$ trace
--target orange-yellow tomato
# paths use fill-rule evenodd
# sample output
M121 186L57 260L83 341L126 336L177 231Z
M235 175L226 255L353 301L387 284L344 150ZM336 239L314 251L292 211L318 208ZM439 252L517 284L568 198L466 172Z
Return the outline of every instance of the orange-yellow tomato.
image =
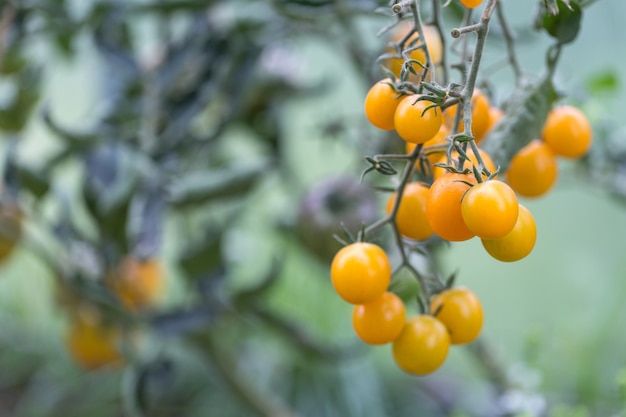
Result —
M460 0L461 4L467 8L475 8L481 5L483 0Z
M93 312L81 311L72 318L69 327L66 339L66 344L69 354L79 365L85 369L90 370L109 365L121 364L123 358L119 347L120 341L120 333L118 329L114 327L108 327L104 325L98 315L94 315Z
M397 365L403 370L408 373L416 375L426 375L431 373L438 369L444 362L448 354L450 343L450 338L446 327L437 319L429 315L419 315L408 319L400 335L393 341L392 350L394 359Z
M152 307L160 300L164 293L165 283L164 277L161 266L158 260L154 259L150 259L142 260L130 257L126 257L120 264L108 277L108 281L111 287L118 297L123 305L130 310L135 311L141 310Z
M390 292L386 292L380 296L367 304L357 305L354 307L352 317L353 327L357 335L363 342L374 345L380 345L389 343L396 339L403 329L405 322L405 307L403 301L396 295Z
M512 159L506 175L507 182L516 193L525 197L537 197L543 195L552 188L556 181L558 176L558 166L557 159L550 147L540 140L535 139L519 151Z
M480 156L486 168L493 174L496 170L495 164L487 152L482 149L479 149ZM472 165L479 166L478 159L472 148L468 148L466 153L469 158L469 161L465 160L463 168L471 168ZM444 168L437 166L433 167L433 178L436 179L448 171ZM451 153L451 165L456 166L459 156L458 152L456 150ZM440 156L436 163L447 164L447 157L445 154ZM488 177L483 173L483 179Z
M435 137L440 129L442 122L442 112L440 108L436 106L432 107L433 103L427 100L423 100L417 101L420 96L416 94L404 97L397 106L394 116L394 122L395 128L399 136L406 141L417 144L421 144L426 142Z
M417 182L413 182L406 185L395 219L396 224L401 235L414 240L423 240L428 238L434 233L426 217L426 201L429 190L424 184ZM386 207L387 214L391 213L393 209L397 195L397 193L393 193L389 198Z
M465 288L453 288L444 291L433 297L430 304L430 310L433 315L446 326L450 335L450 340L452 344L464 344L469 343L476 339L480 333L483 325L483 311L481 303L477 296L472 292Z
M489 239L499 238L503 237L513 229L518 217L518 202L515 193L510 186L503 182L498 180L489 180L475 185L465 194L461 205L462 217L467 228L480 238Z
M568 158L577 158L583 156L590 148L592 141L592 131L590 123L584 114L578 109L571 106L564 105L553 108L548 116L543 128L542 137L546 144L553 150L556 155Z
M489 123L487 129L487 133L491 131L496 124L501 120L504 115L503 111L500 109L496 107L492 106L489 110Z
M446 173L435 180L431 186L427 197L426 206L426 215L429 223L434 232L443 239L450 241L464 241L470 239L475 235L465 224L463 220L461 207L463 195L467 192L470 186L465 183L476 184L474 176L454 173Z
M337 252L331 264L331 279L336 292L346 301L352 304L365 304L372 301L383 294L387 290L391 277L391 266L385 251L377 245L365 242L357 242L344 247Z
M431 26L425 25L423 27L427 48L434 66L441 62L443 55L443 49L441 39L437 29ZM405 37L412 28L412 23L408 21L403 21L391 32L390 42L399 43ZM405 59L391 58L386 61L387 66L396 77L399 77ZM417 49L409 53L409 58L426 65L426 56L423 49ZM407 41L404 45L405 50L418 44L419 36L415 32ZM414 63L413 68L420 74L423 68ZM387 53L394 53L393 49L389 48Z
M443 123L435 136L423 144L423 151L431 165L437 162L441 157L441 155L445 155L445 150L444 145L447 145L447 136L450 134L449 130ZM411 153L417 145L414 143L406 142L406 153ZM419 167L419 159L416 163L416 167Z
M491 106L489 100L486 95L482 93L479 89L475 89L472 98L472 114L471 118L472 124L472 130L476 143L479 143L485 135L489 128L490 124L490 112ZM456 116L459 106L459 104L445 110L445 119L448 126L453 129L456 122ZM458 130L460 132L464 130L464 124L462 118L460 119Z
M364 108L366 116L370 123L376 127L385 130L394 130L394 117L395 111L402 96L398 93L394 91L390 84L391 79L385 79L374 84L368 92L365 99Z
M519 205L519 212L517 221L513 229L508 234L501 238L497 239L482 239L482 244L486 251L495 259L505 262L514 262L522 259L531 253L536 241L536 226L534 218L529 210L522 205Z

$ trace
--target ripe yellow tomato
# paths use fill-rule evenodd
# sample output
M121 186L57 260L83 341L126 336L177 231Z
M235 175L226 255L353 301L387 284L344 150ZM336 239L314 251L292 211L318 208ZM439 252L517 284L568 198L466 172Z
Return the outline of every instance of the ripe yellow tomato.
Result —
M480 90L475 88L472 98L472 114L471 118L472 122L472 131L476 143L479 143L485 135L489 128L490 124L490 111L491 107L488 97ZM445 110L445 118L447 126L452 130L456 121L456 115L459 108L458 104ZM458 131L461 132L464 128L463 120L461 119L459 124Z
M449 130L443 123L436 135L431 139L424 143L422 152L424 152L431 165L437 162L441 157L441 155L445 155L445 149L443 149L443 145L447 145L447 137L450 133ZM411 153L417 145L414 143L406 142L406 154ZM416 167L419 168L419 159L416 163Z
M366 343L374 345L380 345L389 343L396 339L403 329L405 322L405 307L403 301L396 295L390 292L385 292L381 296L366 304L356 305L353 310L352 320L354 329L359 338Z
M520 260L524 258L531 253L536 241L536 226L534 218L529 210L522 205L519 205L519 213L518 218L514 227L508 234L501 238L497 239L482 239L482 244L486 251L495 259L505 262L512 262Z
M496 166L492 159L487 152L479 148L479 154L486 168L488 169L490 173L494 173L496 169ZM473 164L478 167L478 159L472 149L468 147L466 154L469 158L469 161L466 160L464 164L464 168L471 168ZM433 169L433 178L436 179L448 172L445 168L434 166ZM456 150L451 153L452 160L450 161L453 166L456 166L459 156L458 152ZM436 163L448 164L447 156L444 154L439 156L439 158ZM483 178L487 178L487 176L483 174Z
M441 62L443 55L443 48L441 39L437 29L432 26L424 25L423 27L427 48L434 66ZM410 21L403 21L395 27L391 33L390 42L399 43L408 33L412 29L413 25ZM386 61L387 67L399 78L404 59L393 58ZM426 66L426 59L425 52L420 48L409 53L409 58L420 62ZM417 44L418 36L415 32L404 45L406 49ZM418 73L421 73L422 69L419 65L415 64L413 66ZM390 47L387 52L392 53L395 51Z
M475 8L481 5L483 0L460 0L461 4L467 8Z
M592 141L592 131L590 123L584 114L578 109L572 106L563 105L553 108L548 116L543 129L542 137L546 144L553 150L556 155L568 158L577 158L583 156L590 148Z
M421 144L426 142L435 137L440 129L442 122L442 110L438 107L430 107L434 104L427 100L423 100L417 101L420 96L416 94L403 97L397 107L394 116L394 122L395 128L399 136L406 141L417 144Z
M487 130L487 133L491 131L496 124L501 120L504 115L503 111L500 109L496 107L492 106L489 110L489 122Z
M518 194L525 197L537 197L542 195L549 191L556 182L558 175L558 166L557 159L550 147L542 141L535 139L519 151L512 159L506 175L506 180L513 190Z
M475 185L465 194L461 205L462 217L467 228L480 238L489 239L499 238L503 237L513 229L518 217L518 202L514 191L504 182L497 180L489 180Z
M450 241L462 241L470 239L475 235L465 224L463 220L461 206L463 196L467 191L471 187L464 182L475 184L476 180L472 175L468 175L451 173L446 173L435 180L431 186L427 196L426 207L426 215L429 223L434 232L443 239Z
M90 370L109 365L113 365L120 364L123 359L120 349L120 333L117 328L104 325L100 317L92 311L82 309L71 318L66 339L66 346L70 355L79 365L85 369Z
M365 304L372 301L383 294L387 290L391 277L392 269L388 258L384 250L377 245L365 242L357 242L344 247L337 252L331 264L331 279L336 292L347 302L353 304Z
M408 319L401 333L393 342L392 349L394 360L399 367L406 372L416 375L426 375L431 373L438 369L444 362L448 354L450 343L450 338L446 327L437 319L429 315L420 315Z
M446 326L450 335L450 340L452 344L464 344L469 343L476 339L480 333L483 325L483 311L481 303L477 296L472 292L465 288L453 288L444 291L434 296L431 301L430 306L430 310L433 315Z
M117 295L124 306L132 311L137 311L152 307L160 300L164 293L165 282L161 266L158 260L154 259L142 260L130 257L126 257L120 264L107 278L110 286Z
M399 102L402 97L399 93L395 92L390 85L391 79L385 79L374 84L368 92L365 99L364 108L366 116L370 123L376 127L385 130L394 130L394 114Z
M406 185L395 220L396 224L401 235L414 240L422 240L426 239L432 235L433 231L428 222L425 211L426 209L426 201L429 190L424 184L417 182L413 182ZM391 213L396 199L397 193L393 193L389 198L386 207L387 214Z

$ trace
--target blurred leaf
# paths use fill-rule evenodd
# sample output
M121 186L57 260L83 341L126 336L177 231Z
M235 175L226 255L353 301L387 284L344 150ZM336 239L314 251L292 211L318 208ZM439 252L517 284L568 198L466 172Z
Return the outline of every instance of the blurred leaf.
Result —
M547 116L558 96L550 78L545 77L530 84L519 86L506 104L504 117L499 121L491 132L481 141L481 146L492 158L496 166L500 167L501 173L506 171L513 156L533 139L539 138Z
M593 94L603 94L614 93L618 90L619 86L619 76L615 71L611 69L607 69L607 70L599 72L595 74L586 81L586 86L589 91Z
M238 166L230 166L225 168L187 174L172 183L169 189L169 203L175 207L179 208L192 206L204 203L214 199L241 196L249 192L263 175L271 166L267 160L260 160L252 163L242 164Z
M152 257L159 252L161 244L162 230L162 226L164 222L165 200L164 191L158 182L153 181L149 184L144 184L133 196L131 201L129 219L127 227L128 238L131 244L133 254L139 258L144 259Z
M554 38L561 44L565 44L574 41L580 29L580 24L582 17L582 12L580 6L576 3L565 2L564 0L557 0L558 4L558 14L551 13L549 10L544 12L541 22L542 27Z
M43 175L31 167L23 165L20 165L17 169L19 185L26 189L39 199L46 195L50 187L49 177Z
M200 279L208 274L221 269L223 264L222 255L222 231L210 227L205 234L205 238L200 242L191 242L178 260L187 277L193 279Z
M222 308L212 303L212 305L202 306L190 309L170 312L162 313L152 318L151 325L156 331L169 336L174 336L205 329L213 323L218 318Z

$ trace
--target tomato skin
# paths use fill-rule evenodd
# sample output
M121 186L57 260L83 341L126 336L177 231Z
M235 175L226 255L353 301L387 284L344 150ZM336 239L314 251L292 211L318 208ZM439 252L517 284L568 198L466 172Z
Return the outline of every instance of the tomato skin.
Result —
M416 102L420 95L415 94L404 97L397 106L394 116L394 120L395 128L399 136L405 141L417 144L421 144L426 142L435 137L441 127L442 121L442 110L438 107L430 107L434 104L427 100L421 100Z
M121 303L130 311L138 311L147 309L156 306L164 294L165 281L160 262L156 259L150 259L142 260L131 257L126 257L120 264L110 275L107 279L109 284L118 297Z
M118 329L114 327L108 327L103 324L99 318L89 313L83 311L72 317L66 338L66 346L71 357L84 369L90 370L110 365L118 365L124 360L119 347L121 335Z
M392 269L388 258L383 249L376 245L365 242L357 242L344 247L337 252L331 264L331 281L338 295L350 304L365 304L374 300L386 291L390 281Z
M481 302L475 294L466 288L457 287L443 291L432 298L430 304L430 310L433 315L446 326L450 334L450 342L456 345L469 343L475 340L480 334L483 324L483 310Z
M428 51L434 66L441 62L443 55L443 48L440 36L436 28L428 25L423 25L424 34ZM396 26L391 35L390 42L399 43L405 37L412 28L412 23L407 21L403 21ZM401 71L404 60L399 58L392 58L387 60L386 65L396 77L400 76ZM426 65L426 57L423 49L417 49L409 53L409 58ZM410 47L410 45L417 45L418 34L414 33L405 44L405 49ZM415 64L413 66L416 71L421 75L422 69L419 65ZM387 53L395 53L394 49L388 47ZM417 79L417 77L413 73L409 77L410 80Z
M475 88L472 98L472 133L477 144L481 141L489 129L490 123L490 111L491 107L488 97L480 90ZM445 116L446 123L450 129L453 129L456 119L456 114L459 109L460 103L448 109L446 109ZM462 118L459 123L458 131L461 132L465 128Z
M401 369L408 373L415 375L426 375L435 371L444 363L448 353L450 344L450 338L446 327L437 319L429 315L420 315L409 318L405 324L401 334L393 341L392 350L393 356L396 363Z
M465 194L461 205L462 217L468 229L481 238L488 239L501 238L511 231L515 225L518 215L518 202L515 193L510 186L503 182L498 180L489 180L475 185Z
M481 5L483 0L460 0L461 4L467 8L475 8Z
M497 239L482 239L481 242L486 251L494 258L503 262L514 262L523 259L531 253L534 247L536 240L536 224L531 212L527 208L520 204L518 218L514 228L508 234L501 238Z
M355 305L352 316L353 327L357 335L363 342L373 345L380 345L389 343L396 339L404 328L406 313L403 301L396 295L390 292L386 292L380 296L367 304Z
M549 191L556 182L558 175L558 164L557 159L550 147L542 141L535 139L519 151L512 159L506 175L507 182L516 193L525 197L538 197L543 195Z
M592 143L592 128L586 116L578 109L572 106L563 105L554 108L549 113L542 132L542 137L546 144L553 150L556 155L567 158L577 158L582 156L587 153Z
M383 130L394 130L394 117L395 111L402 97L399 93L395 92L390 85L391 80L388 78L378 82L371 87L366 96L364 103L364 108L366 116L370 123L376 127Z
M437 151L436 149L427 149L443 145L447 145L447 138L450 134L449 129L443 123L440 128L440 129L434 137L423 144L423 150L426 154L426 158L427 158L431 165L437 162L441 159L441 155L445 155L445 149ZM410 142L406 142L406 154L410 154L417 145ZM416 163L416 168L420 169L419 168L419 159Z
M476 236L465 224L463 220L461 207L463 195L467 192L470 186L463 182L474 184L477 182L473 176L453 173L446 173L434 181L430 188L426 204L426 215L429 223L434 232L443 239L450 241L464 241Z
M428 238L433 235L433 231L428 222L426 215L426 201L429 190L429 188L418 182L413 182L406 185L395 220L400 234L410 239L417 240L423 240ZM391 213L396 199L397 193L393 193L389 198L386 207L387 214Z
M489 122L487 130L487 133L491 131L497 123L501 120L504 115L504 113L501 109L492 106L489 110Z
M490 156L486 151L479 149L479 154L486 168L492 173L494 173L497 167ZM472 149L468 148L466 153L469 158L464 164L464 168L471 168L472 165L479 166L478 159ZM433 176L435 179L448 172L445 168L435 166L433 169ZM451 152L451 164L455 166L459 156L458 152L456 150ZM438 159L437 163L448 164L447 157L444 153ZM483 178L487 178L483 173Z

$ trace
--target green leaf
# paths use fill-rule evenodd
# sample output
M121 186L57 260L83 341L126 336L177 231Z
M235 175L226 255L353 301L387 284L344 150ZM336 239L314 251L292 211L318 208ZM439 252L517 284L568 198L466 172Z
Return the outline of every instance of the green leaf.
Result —
M587 89L593 94L603 94L612 93L616 92L619 87L619 79L618 75L615 71L611 69L607 69L594 75L587 80L586 85Z
M558 96L549 76L532 83L520 86L513 94L504 111L505 115L481 143L481 147L490 155L496 166L500 167L500 172L505 172L508 168L511 159L518 151L532 140L540 137L541 132L547 116Z
M558 14L553 14L549 12L544 13L542 21L542 27L554 38L561 44L565 44L574 41L580 29L580 25L582 16L582 12L580 6L576 3L570 2L566 2L562 0L558 0Z
M256 163L188 174L173 183L169 189L170 199L169 203L174 206L179 207L191 206L204 203L211 200L220 198L240 196L248 192L269 168L269 163L263 160Z

